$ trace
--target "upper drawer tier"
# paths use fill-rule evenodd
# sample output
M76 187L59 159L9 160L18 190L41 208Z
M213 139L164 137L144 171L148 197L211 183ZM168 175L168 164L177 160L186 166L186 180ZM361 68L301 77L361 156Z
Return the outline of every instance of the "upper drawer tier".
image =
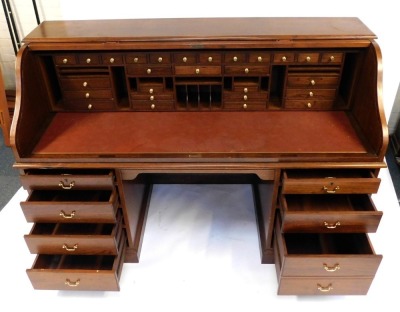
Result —
M106 170L30 170L25 171L25 175L20 176L22 186L26 189L75 189L113 189L114 185L114 175L112 171Z
M283 172L282 193L287 194L342 194L363 193L367 194L372 193L376 193L380 184L380 179L375 177L374 173L369 170L355 170L351 169L347 170L331 170L288 170Z

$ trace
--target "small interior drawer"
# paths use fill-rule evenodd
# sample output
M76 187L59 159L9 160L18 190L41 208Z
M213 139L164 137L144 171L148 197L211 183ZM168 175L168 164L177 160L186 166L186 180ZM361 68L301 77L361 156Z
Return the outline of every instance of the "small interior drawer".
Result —
M339 277L373 277L376 273L382 259L382 255L377 255L374 250L367 234L363 233L330 234L324 233L282 233L278 217L275 227L275 251L276 263L279 267L279 275L282 277L328 277L332 278Z
M118 246L122 233L122 215L118 212L118 222L114 224L112 223L35 223L32 228L29 234L24 236L26 242L29 249L32 254L59 254L82 255L116 255L119 253Z
M282 193L287 194L305 194L309 193L314 194L342 194L363 193L367 194L372 193L376 193L380 184L380 179L376 177L371 170L361 169L347 169L342 170L330 169L311 169L307 170L287 170L283 172L282 189Z
M376 232L383 214L382 212L377 210L369 195L363 194L339 195L331 195L287 194L280 197L280 211L282 215L282 228L283 232L324 232L331 233L356 232L360 233L371 232Z
M120 252L118 256L106 255L43 255L41 254L37 256L33 265L27 272L29 278L32 284L35 289L60 290L88 290L119 291L119 281L125 256L126 242L125 234L123 234L119 243L119 248Z
M117 194L115 189L111 190L32 190L26 202L21 202L21 206L27 222L49 222L62 223L66 222L79 223L116 223L116 214L118 206Z
M114 175L112 171L108 170L63 170L51 169L47 170L41 169L37 170L33 169L31 170L26 170L24 175L20 177L22 186L26 189L77 189L113 189L114 185Z

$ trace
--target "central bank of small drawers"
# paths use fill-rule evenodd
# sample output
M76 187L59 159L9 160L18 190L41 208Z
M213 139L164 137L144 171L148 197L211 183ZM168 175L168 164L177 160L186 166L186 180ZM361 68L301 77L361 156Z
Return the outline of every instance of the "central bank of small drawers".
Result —
M312 169L308 170L287 170L282 173L282 184L279 203L279 212L275 226L275 240L274 244L275 260L279 283L278 293L286 295L345 294L366 294L372 282L382 257L376 255L370 242L367 233L376 231L378 227L382 216L382 212L377 211L370 197L371 193L376 193L379 187L380 181L371 170L363 169L339 169L335 170Z
M100 290L119 290L118 283L123 264L126 241L123 225L123 217L119 207L118 195L114 183L114 173L106 170L61 170L27 170L21 178L22 184L30 193L27 200L21 203L22 210L28 222L34 222L30 233L25 236L25 240L31 253L38 254L32 268L26 271L35 289Z

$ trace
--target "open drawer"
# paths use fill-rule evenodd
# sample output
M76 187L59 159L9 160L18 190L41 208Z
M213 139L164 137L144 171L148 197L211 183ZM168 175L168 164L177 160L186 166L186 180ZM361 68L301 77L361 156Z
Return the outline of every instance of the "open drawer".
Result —
M118 246L122 233L122 216L119 212L118 217L118 222L114 224L110 223L35 223L32 228L29 234L24 236L26 242L29 249L32 254L59 254L82 255L116 255L119 253Z
M119 291L119 280L121 273L125 255L126 244L125 233L120 238L119 247L120 252L117 256L105 255L38 255L31 269L26 270L32 284L35 289L61 290L84 290Z
M53 222L57 223L61 222L84 223L116 223L116 213L118 206L118 197L115 189L111 190L33 190L25 202L21 202L21 206L27 222Z
M309 195L287 194L280 197L280 209L282 220L282 232L320 232L337 233L350 232L355 233L376 232L380 222L383 212L377 210L369 195L364 194L340 195Z
M377 192L380 184L380 179L376 177L372 171L367 169L312 169L308 170L287 170L283 172L282 189L282 194L353 194L355 193L368 194Z

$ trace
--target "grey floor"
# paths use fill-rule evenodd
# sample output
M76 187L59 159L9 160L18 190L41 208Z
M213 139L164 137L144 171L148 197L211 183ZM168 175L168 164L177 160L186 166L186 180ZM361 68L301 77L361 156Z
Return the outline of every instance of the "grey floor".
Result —
M0 211L9 201L20 187L21 187L18 175L18 170L12 168L14 162L14 157L11 148L5 146L2 132L0 131Z

